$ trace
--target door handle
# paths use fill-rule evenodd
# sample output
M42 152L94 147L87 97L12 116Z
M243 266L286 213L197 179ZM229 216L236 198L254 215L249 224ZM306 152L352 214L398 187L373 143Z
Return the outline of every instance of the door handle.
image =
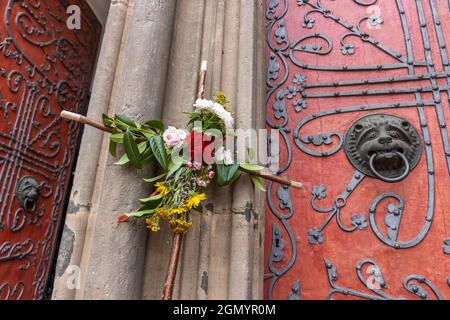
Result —
M351 125L346 135L344 145L344 149L347 157L354 167L365 174L389 183L394 183L404 180L417 165L422 154L423 146L419 133L415 127L408 121L398 116L386 114L372 114L359 119Z

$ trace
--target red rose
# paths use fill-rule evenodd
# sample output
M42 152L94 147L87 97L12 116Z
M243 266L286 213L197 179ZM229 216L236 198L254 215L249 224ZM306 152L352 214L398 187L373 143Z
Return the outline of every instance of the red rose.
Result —
M213 159L208 159L214 157L214 145L218 143L222 145L223 143L223 139L217 140L215 137L206 135L203 133L193 130L189 135L186 140L188 144L188 149L190 152L191 161L195 162L211 164L213 161ZM207 153L205 155L205 151L208 147Z

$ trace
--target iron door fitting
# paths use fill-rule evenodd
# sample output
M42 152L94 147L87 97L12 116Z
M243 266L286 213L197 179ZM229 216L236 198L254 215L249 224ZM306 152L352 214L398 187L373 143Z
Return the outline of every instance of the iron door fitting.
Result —
M393 183L404 180L417 165L422 154L423 146L419 133L415 127L408 121L400 117L387 114L373 114L361 118L352 124L347 133L344 144L344 150L349 160L355 168L369 176L374 177L386 182Z
M38 183L36 179L30 176L23 176L19 181L16 188L16 197L21 206L28 212L34 212L36 209L36 204L38 199L40 195L41 187L39 183Z

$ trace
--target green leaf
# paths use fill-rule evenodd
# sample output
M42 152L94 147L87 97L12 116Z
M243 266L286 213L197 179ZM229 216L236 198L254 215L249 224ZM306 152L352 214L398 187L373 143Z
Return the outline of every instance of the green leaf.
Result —
M141 132L148 141L149 141L157 134L153 133L145 132Z
M146 182L152 183L157 181L160 180L166 176L166 173L162 174L156 177L148 179L144 179L145 183Z
M165 130L165 127L162 121L158 120L149 120L151 121L146 121L144 124L145 126L163 131Z
M185 168L181 168L180 170L176 171L176 173L174 177L174 180L177 181L181 175L185 170Z
M112 127L114 124L114 119L105 114L102 114L102 117L103 123L105 126Z
M144 204L160 200L164 197L163 196L158 194L159 195L152 196L148 198L138 200L140 201L140 202Z
M240 167L246 170L258 172L264 169L264 167L259 165L254 164L242 163L241 162Z
M266 190L262 181L260 178L260 177L255 176L251 176L252 181L257 188L263 192L266 192Z
M167 174L167 178L171 177L174 173L182 167L183 163L184 162L178 161L177 165L172 162L170 162L169 168L169 172Z
M150 147L149 147L145 149L144 152L141 153L139 161L140 161L141 165L144 165L149 163L154 159L154 155Z
M238 177L235 176L239 176L239 171L238 173L239 165L235 164L228 166L222 164L218 164L216 167L216 183L220 186L224 186L228 185L232 182Z
M110 140L109 147L109 151L112 156L115 157L117 156L117 143L115 142L116 141Z
M252 148L248 148L247 150L249 159L251 160L255 158L256 154L255 150Z
M160 136L155 136L149 141L150 143L151 148L156 159L163 169L166 171L168 170L169 160L168 162L168 157L164 143L163 138Z
M228 173L225 166L220 164L218 164L216 170L216 175L215 180L216 178L216 184L220 186L225 186L226 184L227 177Z
M241 175L241 172L238 171L233 178L229 181L228 185L232 185Z
M113 134L110 136L110 140L116 143L118 143L122 144L123 142L124 134L122 133L115 133L117 134Z
M127 213L126 216L136 218L143 218L143 217L151 215L155 213L155 209L149 209L151 210L147 210L139 211L131 213Z
M138 144L138 149L140 154L144 153L144 152L146 149L148 145L148 142L146 141L144 142L142 142Z
M138 126L132 119L124 115L115 115L115 120L134 128L137 128Z
M125 165L129 163L130 161L127 155L128 154L124 154L119 161L114 164L119 165Z
M124 149L129 159L132 166L137 168L139 169L143 167L140 163L140 153L137 145L133 135L131 131L127 129L124 135Z

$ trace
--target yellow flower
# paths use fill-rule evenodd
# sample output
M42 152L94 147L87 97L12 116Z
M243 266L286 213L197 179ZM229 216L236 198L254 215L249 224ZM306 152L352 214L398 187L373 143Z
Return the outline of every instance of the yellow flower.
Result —
M153 232L157 232L160 231L159 220L158 216L157 218L153 217L151 218L147 218L146 220L147 228Z
M221 105L229 112L231 112L231 111L228 105L230 101L229 101L224 93L219 91L218 93L217 91L214 101L215 102Z
M206 196L203 192L202 194L195 194L193 195L186 201L185 206L188 209L190 209L198 207L202 201L206 200Z
M155 184L156 191L160 194L160 195L165 196L170 193L169 189L162 183L159 182Z
M188 229L192 227L192 222L187 222L185 217L182 218L178 219L173 219L169 221L170 226L173 228L176 233L179 233L184 234Z
M156 214L160 217L164 219L170 219L171 215L172 216L171 212L170 212L167 210L163 208L157 208L156 210Z
M174 208L176 209L172 209L171 212L173 214L181 215L185 213L186 213L187 209L185 208Z

